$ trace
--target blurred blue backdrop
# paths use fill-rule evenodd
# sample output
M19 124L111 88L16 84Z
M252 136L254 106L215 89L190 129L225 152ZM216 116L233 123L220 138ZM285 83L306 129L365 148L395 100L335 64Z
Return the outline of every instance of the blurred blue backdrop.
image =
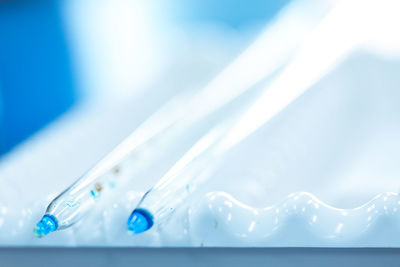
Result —
M236 0L232 1L228 0L201 0L203 1L193 0L186 1L180 0L166 1L176 12L173 16L182 23L197 23L207 21L213 23L222 23L236 29L240 29L247 26L257 21L264 22L271 18L283 7L291 1L289 0L249 0Z
M63 16L63 9L67 2L61 1L1 1L0 6L0 155L9 151L19 143L27 138L74 105L79 99L79 93L76 85L74 73L75 69L72 67L66 27ZM288 0L268 1L254 0L250 1L240 0L233 1L223 0L214 1L210 0L198 1L190 1L174 0L150 5L169 7L164 9L167 18L175 23L182 25L194 25L204 23L211 24L215 23L239 30L245 28L253 22L264 22L271 18L284 6L289 2Z
M72 106L76 99L76 93L68 53L68 48L65 37L60 12L60 1L7 1L0 3L0 104L1 110L0 131L1 135L0 142L0 154L7 152L13 147Z

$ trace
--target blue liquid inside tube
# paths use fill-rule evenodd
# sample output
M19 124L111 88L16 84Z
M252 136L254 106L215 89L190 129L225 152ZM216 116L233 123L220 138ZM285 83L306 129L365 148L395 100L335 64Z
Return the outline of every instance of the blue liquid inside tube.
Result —
M58 224L56 219L54 216L46 214L43 217L37 224L34 230L34 234L39 237L42 237L58 229Z
M138 234L144 232L148 230L153 226L154 222L153 217L147 210L141 209L135 209L130 216L127 223L127 227L129 232L133 234Z

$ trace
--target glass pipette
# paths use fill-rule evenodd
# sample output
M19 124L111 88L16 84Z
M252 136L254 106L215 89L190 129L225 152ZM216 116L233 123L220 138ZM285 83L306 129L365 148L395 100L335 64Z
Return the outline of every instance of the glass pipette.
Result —
M114 187L116 183L121 183L119 168L132 170L136 162L133 158L142 149L157 151L157 147L154 143L148 144L150 140L157 139L162 135L164 139L167 131L173 136L178 135L186 127L198 119L203 117L227 103L278 69L291 55L301 39L319 20L319 16L326 11L327 5L320 6L321 10L312 16L307 15L304 11L302 6L296 3L288 6L271 26L266 29L259 39L232 63L203 90L190 99L181 96L167 104L157 112L108 155L50 203L42 219L35 228L34 233L40 237L56 230L64 229L76 223L89 212L95 204L97 199ZM304 24L300 24L292 18L302 16ZM257 72L249 72L250 66L256 66ZM191 110L190 114L185 114L187 110ZM292 34L295 27L297 34ZM288 38L279 38L283 36Z
M205 182L217 164L222 154L240 142L267 122L306 91L330 70L350 51L358 44L358 35L350 40L344 38L351 28L347 32L343 24L334 24L341 19L342 10L340 5L326 18L305 43L305 47L299 51L298 55L290 62L265 91L255 102L237 121L233 126L226 125L224 129L218 128L205 136L176 163L155 186L146 193L128 219L127 226L129 232L136 234L144 232L157 225L170 216L175 210L197 187ZM335 49L327 44L335 40L341 45ZM321 49L314 49L317 47L324 47ZM217 131L218 137L214 137Z

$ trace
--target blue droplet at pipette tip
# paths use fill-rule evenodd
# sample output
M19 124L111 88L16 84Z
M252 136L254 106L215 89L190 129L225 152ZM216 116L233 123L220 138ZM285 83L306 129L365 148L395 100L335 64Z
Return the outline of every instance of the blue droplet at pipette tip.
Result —
M34 229L34 232L35 236L40 237L42 237L58 229L58 225L57 221L55 217L51 215L44 215L42 219L39 221Z
M144 232L148 230L153 226L154 222L153 217L147 210L141 209L135 209L130 216L127 223L127 228L129 233L134 234L138 234Z

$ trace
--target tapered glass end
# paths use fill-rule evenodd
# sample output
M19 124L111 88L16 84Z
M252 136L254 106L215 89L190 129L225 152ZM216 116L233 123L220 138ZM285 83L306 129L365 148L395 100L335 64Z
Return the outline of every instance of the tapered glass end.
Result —
M130 216L127 223L127 228L130 234L138 234L146 231L150 229L153 225L154 224L153 217L147 210L141 209L135 209Z
M58 229L58 224L56 219L54 216L46 214L46 216L45 214L41 220L42 221L39 221L34 229L34 232L35 236L40 237L42 237Z

